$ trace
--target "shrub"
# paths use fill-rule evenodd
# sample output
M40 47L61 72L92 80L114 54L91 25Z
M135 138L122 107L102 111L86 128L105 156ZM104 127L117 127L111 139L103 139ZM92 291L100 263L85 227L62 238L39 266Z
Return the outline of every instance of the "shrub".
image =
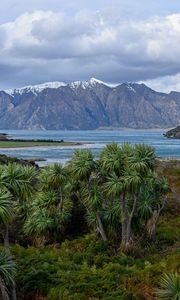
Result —
M158 289L157 290L157 295L158 295L160 299L173 300L180 300L180 277L178 273L171 273L167 274L164 274L161 278L160 284L160 288Z

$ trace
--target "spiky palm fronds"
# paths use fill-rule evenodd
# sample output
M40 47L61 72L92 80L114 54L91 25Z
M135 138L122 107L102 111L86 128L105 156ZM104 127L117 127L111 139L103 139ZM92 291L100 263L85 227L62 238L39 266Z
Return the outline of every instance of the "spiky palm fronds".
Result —
M57 190L60 187L66 183L68 176L68 175L67 171L65 167L58 163L56 163L52 165L45 168L42 171L39 177L40 179L40 185L43 190L48 190L49 188L53 189L53 188Z
M147 188L142 190L139 196L137 206L137 213L139 218L146 221L151 217L154 207L154 200L155 202L154 196Z
M155 161L155 152L154 148L144 144L137 144L139 145L135 145L134 148L133 154L130 159L130 167L143 175L147 175L149 171L154 169Z
M8 190L4 188L2 189L1 187L0 192L0 222L7 223L8 223L13 220L14 214L14 204L12 200L12 196Z
M36 176L36 170L32 167L27 166L23 166L16 164L10 164L6 166L5 165L3 171L1 175L1 179L2 181L4 186L10 191L13 196L14 197L19 199L22 200L28 199L32 194L34 190L34 187L33 182Z
M95 168L96 164L94 157L91 151L89 150L77 150L74 155L69 165L69 169L72 175L78 180L86 180L88 179Z
M122 178L118 176L114 173L112 174L111 175L107 177L106 181L103 186L105 191L106 192L108 196L118 197L123 192L124 188Z
M180 300L180 277L178 273L177 272L175 273L164 274L161 278L160 284L160 288L157 290L157 294L160 299L171 300Z
M0 293L2 296L3 300L9 300L9 293L8 291L10 287L14 285L14 277L16 270L16 266L14 262L7 252L3 251L1 252L0 253Z
M117 143L113 142L113 143L106 146L101 153L100 158L100 164L103 171L107 174L111 173L115 173L116 175L120 175L123 171L124 167L123 156L123 152L119 145Z
M31 214L28 217L25 222L24 226L24 230L25 234L30 235L35 235L39 236L43 235L49 231L53 226L53 220L48 211L46 208L41 209L37 207L35 211Z
M16 270L16 266L11 256L9 256L7 252L3 251L1 252L0 253L0 277L5 281L7 285L11 285L14 281L14 277Z

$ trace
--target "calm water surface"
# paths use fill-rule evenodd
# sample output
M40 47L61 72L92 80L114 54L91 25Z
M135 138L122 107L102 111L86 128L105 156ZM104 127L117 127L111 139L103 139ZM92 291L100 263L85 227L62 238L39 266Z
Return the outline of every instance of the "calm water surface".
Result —
M79 141L84 142L84 145L79 146L57 147L59 146L47 147L19 148L13 149L0 149L0 154L5 154L16 157L21 158L45 158L47 162L41 162L40 165L45 164L52 163L56 161L61 162L65 162L71 158L75 149L84 148L91 148L93 152L97 155L100 151L105 145L114 141L119 143L128 142L133 144L138 143L143 143L148 144L154 147L156 151L157 156L171 158L180 158L180 140L168 139L163 136L166 130L128 130L106 131L39 131L11 130L2 130L1 131L9 134L12 138L27 139L47 139L58 140L62 139L65 141Z

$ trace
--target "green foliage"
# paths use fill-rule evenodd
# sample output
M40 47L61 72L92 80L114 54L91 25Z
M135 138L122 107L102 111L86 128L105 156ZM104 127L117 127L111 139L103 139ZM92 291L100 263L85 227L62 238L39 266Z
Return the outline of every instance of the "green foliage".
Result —
M87 179L90 175L92 171L95 167L95 163L93 155L91 151L90 150L86 150L80 151L82 150L76 150L76 151L71 161L70 160L69 168L71 172L77 180L83 180Z
M2 251L0 253L0 278L3 279L3 280L7 286L11 285L12 284L14 279L13 280L16 271L16 267L14 262L10 256L10 255L6 253L8 252Z
M73 204L70 198L70 193L67 191L66 186L68 178L68 174L66 169L60 164L54 164L43 169L39 176L39 182L38 191L35 195L33 201L29 204L28 209L28 214L23 228L26 235L31 237L34 241L38 239L38 244L41 238L42 243L39 244L43 245L45 241L49 241L50 237L53 239L54 236L63 233L65 229L67 224L71 217L71 213L73 206Z
M141 286L149 287L150 290L157 288L162 273L169 272L175 272L178 267L177 262L180 261L180 253L176 251L160 259L160 255L155 255L150 257L138 259L124 255L119 255L113 256L107 245L99 241L92 235L87 236L71 241L65 241L58 250L52 247L39 249L31 248L25 249L18 247L13 247L13 253L16 258L18 266L18 270L16 278L17 285L19 290L22 295L27 295L34 292L35 294L48 295L48 299L70 299L134 299L139 300L144 299L144 291Z
M125 300L132 299L136 300L151 299L163 273L178 272L180 257L177 250L179 241L179 223L178 210L173 218L168 211L160 215L167 202L166 195L169 191L169 186L166 179L157 175L155 171L155 157L153 148L143 145L134 145L126 144L119 146L116 142L104 148L99 159L95 160L91 150L77 150L66 168L60 164L55 164L37 172L35 169L14 164L0 167L0 219L1 225L8 224L13 220L10 230L10 237L14 228L15 232L12 241L18 240L20 236L26 248L12 246L13 255L17 262L16 282L20 297L38 298L59 299L100 299L111 300L116 299ZM157 226L157 237L153 243L147 233ZM37 248L29 247L35 244ZM82 238L81 235L88 232ZM123 242L126 247L122 247ZM12 271L12 280L14 275Z
M1 251L0 254L0 297L1 299L5 300L9 300L10 299L9 296L11 287L14 285L14 276L16 271L16 267L15 264L12 259L9 252ZM2 295L2 298L1 297Z
M13 196L19 199L19 198L24 200L30 197L34 191L33 180L35 180L36 175L36 171L33 167L29 167L16 164L10 164L6 166L5 166L1 175L1 179L4 186L10 191Z
M56 163L52 165L44 168L40 174L40 185L42 189L43 190L53 189L57 190L59 186L60 188L65 182L66 184L67 176L68 176L66 171L64 167L60 164Z
M159 225L157 229L158 237L159 242L164 243L168 243L166 244L171 245L174 243L179 241L180 233L180 217L178 216L176 217L175 215L173 218L169 215L165 216L163 216L160 221Z
M0 222L7 223L8 223L13 220L14 214L14 209L13 211L14 205L12 201L12 196L8 190L4 188L0 188Z
M37 250L33 248L30 248L26 250L20 247L13 248L13 253L16 257L18 268L16 276L16 283L19 291L26 294L31 293L38 291L43 294L47 294L50 288L54 285L56 285L56 277L57 271L56 264L58 260L58 255L57 257L56 251L41 250Z
M178 273L170 273L168 274L164 274L161 278L160 283L160 287L157 291L157 295L158 295L160 299L171 300L180 300L180 277Z

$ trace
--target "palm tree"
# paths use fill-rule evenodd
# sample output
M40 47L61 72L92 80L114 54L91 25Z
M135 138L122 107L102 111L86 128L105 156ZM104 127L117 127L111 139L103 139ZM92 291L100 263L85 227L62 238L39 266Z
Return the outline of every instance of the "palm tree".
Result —
M89 150L79 150L75 151L74 155L70 162L69 167L70 170L75 179L78 180L86 181L88 182L91 175L94 170L95 172L96 163L94 159L94 157L91 151Z
M18 201L27 200L33 194L35 187L35 183L37 172L35 168L33 167L20 165L18 164L10 164L6 166L5 165L3 171L1 174L1 179L0 183L4 186L10 191L13 196L14 200Z
M65 167L58 163L53 164L45 168L44 169L40 174L40 184L42 189L45 190L49 189L49 188L57 190L60 187L66 183L68 175Z
M56 163L43 169L39 176L39 192L35 196L33 200L28 209L29 213L24 226L24 232L28 235L33 237L33 243L39 246L43 246L45 241L45 240L49 240L50 235L52 239L54 233L60 232L62 234L65 229L68 222L70 218L73 204L70 198L70 191L68 191L66 187L68 176L66 168L61 165Z
M32 237L33 245L37 247L44 246L45 241L48 233L53 226L53 220L48 212L49 211L45 208L40 208L36 203L35 205L33 201L32 204L32 209L29 214L26 220L25 221L23 229L24 229L24 233L28 236Z
M159 218L159 217L167 202L167 196L166 196L170 189L169 186L169 184L166 178L162 177L163 178L159 178L155 175L151 177L150 184L150 189L151 197L155 198L154 199L154 201L152 203L152 213L150 217L147 221L146 227L146 231L150 239L155 239L156 233L156 229ZM147 188L148 190L148 186L147 184Z
M125 160L124 153L117 143L113 142L105 147L102 151L100 155L100 159L99 161L102 173L106 178L107 174L110 176L113 174L115 174L119 177L121 176L124 170L124 166Z
M3 224L5 228L4 233L4 244L5 248L9 248L9 242L8 229L8 225L13 219L15 214L14 211L14 204L12 200L12 196L8 190L4 188L0 188L0 223L2 223Z
M154 158L155 160L154 150L150 147L144 145L132 146L126 143L120 147L114 143L108 146L103 152L100 158L102 167L107 173L111 173L106 178L104 185L106 191L108 196L119 197L121 206L121 222L122 226L121 233L121 248L124 252L131 248L132 234L132 220L134 216L137 209L137 205L141 187L149 173L154 167Z
M87 212L87 217L88 223L96 225L96 229L100 234L103 240L106 241L107 237L104 226L102 220L101 212L102 204L102 194L100 190L100 185L98 173L98 163L94 160L94 156L90 150L77 150L74 155L69 164L68 168L74 179L80 182L80 188L81 194L80 199L85 207Z
M1 217L4 224L5 221L5 227L4 242L6 247L6 251L10 258L11 258L9 243L9 225L18 209L19 207L19 212L23 210L23 214L25 210L25 201L31 197L34 191L34 182L36 171L33 167L29 167L16 164L10 164L0 168L0 187L2 192L1 195L1 203L4 207L1 211ZM12 300L16 300L16 291L14 281L13 283L11 289ZM9 208L7 207L9 203Z
M7 191L6 196L7 198L7 195L11 195L11 199L13 204L13 210L11 204L10 208L11 206L11 215L14 213L15 216L15 207L16 209L16 213L20 214L25 214L27 206L27 200L31 198L33 193L34 193L35 187L34 181L36 180L36 172L35 168L27 166L24 166L16 164L9 164L9 165L1 167L0 172L0 188ZM6 245L10 244L9 243L9 226L7 222L6 224Z
M7 252L2 251L4 252L0 252L0 292L3 299L4 300L8 300L10 299L9 295L10 291L9 288L14 285L14 277L16 269L15 264L7 253Z
M177 272L175 273L164 274L161 278L160 284L160 288L158 289L157 290L157 295L160 299L171 300L180 300L180 277L178 273Z
M103 240L103 241L107 241L107 236L103 223L103 200L104 200L103 196L103 192L98 181L97 177L94 176L90 181L88 185L88 190L85 185L82 191L82 195L87 211L87 215L86 213L88 224L94 227L101 236Z
M66 168L60 164L56 163L52 165L45 168L44 169L41 173L40 176L40 187L42 191L46 191L51 190L56 191L57 195L59 198L59 207L62 211L63 208L63 204L65 192L65 187L67 183L68 177L68 173Z
M7 290L9 283L11 283L12 293L12 300L16 300L16 295L15 284L10 275L13 274L13 267L12 262L9 245L9 223L13 221L14 215L14 204L12 201L12 196L9 191L5 188L1 188L0 191L0 223L3 223L4 227L5 227L3 237L4 235L4 240L5 252L0 254L0 289L3 299L5 299L9 300L9 296Z
M154 170L155 162L155 152L153 147L143 144L138 144L136 145L135 145L131 155L130 158L129 162L130 166L133 170L135 170L141 174L147 176L147 175L150 171Z

